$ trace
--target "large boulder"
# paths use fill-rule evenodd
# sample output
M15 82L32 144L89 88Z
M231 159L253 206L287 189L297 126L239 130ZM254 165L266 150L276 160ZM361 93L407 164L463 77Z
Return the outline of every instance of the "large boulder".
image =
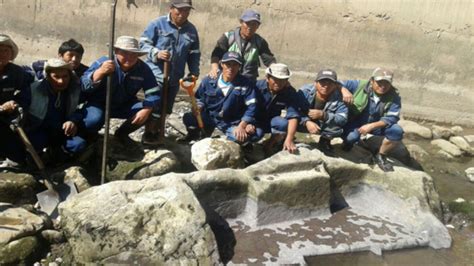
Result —
M464 152L467 154L472 155L474 154L474 150L470 145L468 141L463 137L459 136L452 136L454 137L450 137L449 141L454 144Z
M39 242L36 236L39 231L43 229L45 222L42 218L22 208L15 207L12 205L4 203L0 203L0 264L8 264L22 262L32 256L38 248Z
M443 139L447 140L452 136L454 135L453 131L449 128L441 126L435 125L433 125L432 128L433 138L436 139L442 138Z
M191 159L194 166L199 170L212 170L222 168L242 168L244 165L244 159L242 151L239 144L222 138L206 138L193 144L191 151L192 156Z
M443 151L452 156L457 157L461 156L463 154L462 153L461 149L454 144L446 140L442 139L437 139L432 141L431 140L431 144L436 146L438 147Z
M211 264L218 263L218 259L216 243L210 227L206 223L206 217L191 189L181 179L170 176L164 176L138 181L117 181L89 189L60 205L61 224L77 262L82 263L117 264Z
M421 125L415 122L408 120L401 120L397 123L403 128L405 137L415 139L419 137L425 139L432 139L433 135L432 131L428 128Z
M30 204L36 202L35 192L37 187L37 183L35 179L32 175L28 174L20 173L7 172L5 173L0 173L0 202L3 202L15 204Z

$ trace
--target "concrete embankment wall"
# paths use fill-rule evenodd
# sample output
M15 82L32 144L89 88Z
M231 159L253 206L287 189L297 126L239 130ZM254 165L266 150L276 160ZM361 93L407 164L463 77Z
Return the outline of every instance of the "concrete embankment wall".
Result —
M397 0L294 0L290 1L276 0L233 1L215 0L194 0L195 9L189 18L199 29L202 53L201 74L208 73L210 53L216 41L223 32L238 25L238 18L244 8L254 8L262 13L263 23L258 32L267 39L278 60L288 64L295 73L291 83L298 87L313 80L316 72L323 67L330 67L337 71L341 79L368 78L375 67L384 66L396 70L395 84L399 89L403 99L403 116L474 126L474 34L474 0L419 0L415 1ZM27 64L34 60L56 56L57 48L62 41L72 37L86 45L85 63L89 63L107 52L108 31L110 22L110 0L0 0L0 31L11 35L21 48L17 63ZM168 1L152 0L137 0L138 9L133 6L127 9L125 0L119 0L117 15L116 35L130 35L139 37L149 21L168 12Z

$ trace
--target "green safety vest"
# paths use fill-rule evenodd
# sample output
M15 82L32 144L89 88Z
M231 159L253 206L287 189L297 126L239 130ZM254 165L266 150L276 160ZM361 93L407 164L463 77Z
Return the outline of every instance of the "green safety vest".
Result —
M369 96L372 90L369 80L360 80L356 91L353 95L353 103L349 107L349 112L352 117L355 117L361 114L367 106L369 100ZM389 92L381 97L381 103L379 111L381 116L385 115L388 112L389 108L393 101L393 93L396 93L396 88L393 87L392 91Z

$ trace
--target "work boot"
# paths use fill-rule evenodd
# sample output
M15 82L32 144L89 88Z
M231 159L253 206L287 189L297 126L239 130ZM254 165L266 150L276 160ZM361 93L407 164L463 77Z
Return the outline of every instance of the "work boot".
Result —
M385 172L394 171L393 166L387 159L385 155L378 153L374 156L374 160L377 165Z
M135 142L129 137L129 134L135 131L142 126L131 124L132 119L128 119L115 131L114 136L123 144L131 144Z
M195 129L188 129L188 132L186 136L178 139L179 142L183 142L187 143L198 140L202 137L201 136L200 131Z
M321 136L318 145L320 150L325 153L329 153L333 152L333 148L331 144L331 139L326 138Z
M146 145L155 146L161 144L160 138L159 119L157 119L152 117L146 122L145 126L145 130L142 136L142 141L141 139L142 144Z
M346 152L352 151L350 150L353 148L353 144L347 143L348 142L343 142L342 146L342 150Z

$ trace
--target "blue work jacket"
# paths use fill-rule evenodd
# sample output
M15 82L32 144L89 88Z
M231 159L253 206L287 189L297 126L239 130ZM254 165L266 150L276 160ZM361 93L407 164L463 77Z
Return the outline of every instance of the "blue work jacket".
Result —
M257 121L260 123L266 124L270 123L271 119L277 116L281 116L283 110L286 110L286 114L285 117L287 120L296 118L296 120L300 118L299 108L300 108L298 101L298 95L295 89L290 84L287 88L275 95L272 94L268 88L268 82L265 80L259 80L256 82L257 108Z
M204 112L207 112L214 121L214 122L219 129L224 132L229 127L237 125L242 121L249 123L255 123L256 107L256 96L253 83L247 78L239 74L238 74L232 82L226 97L218 86L218 79L213 79L209 77L204 78L195 94L198 106L202 107Z
M369 82L368 88L369 100L367 105L360 116L354 117L350 117L350 121L351 120L363 119L365 123L370 123L380 121L384 121L388 127L396 123L400 120L401 103L401 99L394 87L388 92L384 96L379 97L375 94ZM342 85L348 89L353 95L359 86L360 80L345 80L347 81L342 81ZM385 107L388 102L389 97L390 99L390 104L387 109Z
M28 88L30 84L34 81L34 77L30 73L26 72L23 68L17 65L12 63L8 63L5 67L3 72L0 76L0 104L4 103L11 100L16 100L15 96L17 91L22 91Z
M171 86L178 86L180 78L184 76L186 62L188 66L191 75L199 76L200 70L200 45L198 33L196 27L188 21L179 28L171 22L169 14L166 16L162 16L154 20L147 26L140 39L140 48L144 51L148 52L146 63L150 66L158 81L162 83L163 79L163 67L164 61L156 59L156 56L160 50L165 50L169 51L171 55L170 66L170 72L169 81Z
M325 119L321 122L331 126L337 126L342 127L347 123L348 119L348 108L344 103L342 99L342 95L339 89L336 89L330 96L325 105L322 111L325 113ZM302 104L301 113L302 111L301 125L305 125L306 121L311 120L308 116L308 111L313 108L315 102L315 98L317 91L314 84L307 84L300 88L298 92L303 99Z
M148 65L139 59L134 67L126 73L121 68L116 58L114 58L115 66L115 72L113 73L111 97L111 104L116 107L137 100L136 94L142 88L146 96L143 102L143 107L151 107L156 109L158 107L160 98L158 87L156 80ZM84 74L81 79L82 83L82 90L85 92L87 101L105 106L106 94L107 78L103 78L101 81L93 83L92 78L93 74L109 57L102 57L94 62L88 70Z

